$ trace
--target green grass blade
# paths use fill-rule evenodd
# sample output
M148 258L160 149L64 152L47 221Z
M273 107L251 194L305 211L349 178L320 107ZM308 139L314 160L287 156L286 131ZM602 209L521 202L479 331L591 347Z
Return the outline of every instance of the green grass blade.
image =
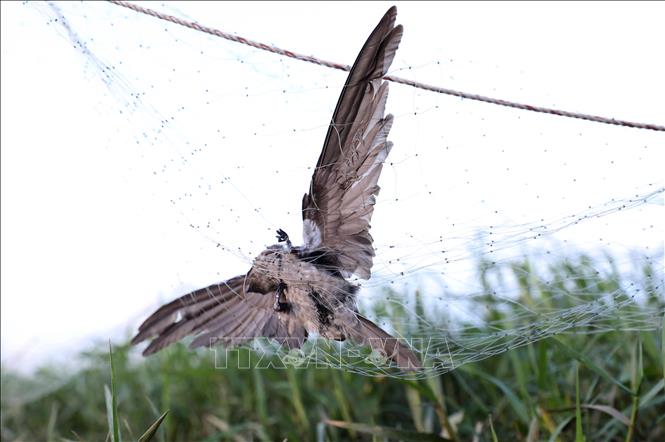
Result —
M351 408L347 402L344 392L343 383L341 379L340 372L336 370L332 371L332 376L334 383L333 389L336 400L340 408L341 415L345 421L350 422L352 421ZM356 441L356 436L355 431L351 431L351 438Z
M178 354L167 350L159 355L161 368L160 373L161 384L160 409L165 410L169 410L172 408L171 403L171 373L174 362ZM163 442L166 438L165 435L170 435L175 434L174 427L174 419L169 419L162 428L161 434ZM155 414L159 413L157 408L154 413Z
M665 380L662 379L652 387L647 393L642 396L640 400L639 407L641 408L647 405L665 386Z
M538 417L534 415L530 424L527 436L524 442L536 442L540 440L540 429Z
M55 430L57 421L58 411L58 407L56 402L52 402L46 431L47 437L47 441L51 441L55 440Z
M252 369L252 374L254 381L254 386L256 407L256 411L258 415L259 420L264 427L267 427L269 425L267 400L265 392L266 391L263 378L264 370Z
M503 382L497 378L484 372L475 369L470 366L466 366L466 371L473 374L486 379L501 390L519 418L527 426L531 423L528 414L527 407L522 403L517 395Z
M572 416L569 416L560 423L559 424L551 435L549 439L549 442L555 442L559 440L559 436L563 430L563 429L567 427L570 422L573 418Z
M425 432L425 427L423 422L422 403L419 391L408 386L405 386L405 391L408 405L410 410L413 421L415 427L418 432Z
M167 409L160 417L139 437L138 442L147 442L151 440L155 435L161 424L169 412Z
M420 442L440 442L448 440L434 434L428 433L421 433L376 425L338 421L326 419L325 422L328 425L339 428L356 431L360 433L369 434L375 436L397 440Z
M631 386L635 395L639 395L642 384L644 377L643 347L641 340L638 336L638 340L635 349L636 354L634 363L632 364L634 368L633 371L632 381L633 381Z
M119 421L117 411L115 380L115 374L112 348L109 340L109 354L111 377L111 387L110 391L107 385L104 386L105 399L106 403L107 419L112 442L121 442L121 439L119 427Z
M433 402L437 402L439 400L434 392L430 387L430 386L424 383L414 380L405 379L405 380L400 381L404 384L418 391L422 395L429 400Z
M530 416L536 416L532 401L528 391L527 382L527 374L524 372L529 368L525 358L520 358L520 352L516 349L508 352L509 357L514 371L522 400L529 412Z
M547 357L547 350L549 346L549 342L546 339L536 344L536 365L535 367L537 372L536 374L537 384L540 390L546 390L550 381L549 374L549 369Z
M640 391L643 379L643 358L641 341L639 338L631 354L631 386L633 390L633 396L630 420L626 437L626 442L631 442L634 438L635 428L638 414L640 395Z
M326 429L325 422L321 421L316 425L316 442L326 442Z
M492 416L490 413L489 418L489 424L492 438L492 442L498 442L498 438L495 431L493 424Z
M467 382L464 377L461 370L451 373L457 382L466 395L471 398L473 402L477 405L484 414L490 414L490 407L486 406L481 398L472 388Z
M433 404L441 425L455 441L457 436L449 422L445 405L445 400L442 389L440 386L440 381L437 377L435 381L431 379L426 382L421 382L413 380L402 380L401 382L420 393L425 398L430 400Z
M104 385L104 393L105 397L106 413L108 428L109 435L111 435L112 441L114 436L114 426L113 405L112 394L110 389L109 389L108 385Z
M629 419L622 413L618 410L610 406L605 405L593 404L582 404L580 408L595 410L602 412L612 417L623 424L627 426L630 424Z
M632 394L632 390L613 377L604 369L593 362L590 358L574 349L560 340L556 337L553 337L551 341L560 349L562 350L570 356L580 362L606 380L616 385L626 392Z
M293 407L295 408L296 414L303 430L306 432L309 428L308 418L303 403L298 382L295 373L295 369L292 367L288 367L286 371L289 385L291 390L291 396Z
M576 400L575 415L576 419L575 442L585 442L585 438L583 433L582 420L582 416L580 402L579 372L579 366L576 362L575 367L575 382Z

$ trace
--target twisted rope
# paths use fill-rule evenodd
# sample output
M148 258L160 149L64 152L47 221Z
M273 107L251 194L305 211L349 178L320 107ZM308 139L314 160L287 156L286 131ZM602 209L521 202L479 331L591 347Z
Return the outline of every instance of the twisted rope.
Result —
M665 132L665 126L653 124L634 122L555 109L508 101L484 96L421 83L413 80L387 75L383 79L425 90L476 101L523 110L607 124L627 127ZM343 71L349 71L351 66L324 60L311 56L301 54L279 48L275 46L251 40L202 25L198 23L170 15L120 0L107 0L111 3L166 21L228 40L287 57Z

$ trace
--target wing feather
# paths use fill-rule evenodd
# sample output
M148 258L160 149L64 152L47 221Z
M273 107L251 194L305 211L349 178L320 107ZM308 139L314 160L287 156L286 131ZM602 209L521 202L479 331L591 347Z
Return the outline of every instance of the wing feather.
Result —
M139 327L139 332L132 340L132 345L153 338L142 354L149 355L190 335L196 336L189 346L196 347L222 342L228 346L237 345L260 336L274 338L281 343L288 342L290 348L301 345L307 335L303 325L291 314L276 312L272 308L274 293L263 294L244 291L245 275L230 279L223 283L212 285L183 296L159 308Z
M369 228L376 196L379 190L378 181L383 164L392 146L387 138L392 122L392 115L384 116L388 92L388 83L382 80L393 60L403 32L401 25L395 26L396 10L393 6L387 12L364 44L350 72L338 102L318 161L312 177L309 192L304 195L302 205L304 241L307 249L322 249L329 250L338 257L339 268L347 275L354 274L365 279L369 279L374 255Z

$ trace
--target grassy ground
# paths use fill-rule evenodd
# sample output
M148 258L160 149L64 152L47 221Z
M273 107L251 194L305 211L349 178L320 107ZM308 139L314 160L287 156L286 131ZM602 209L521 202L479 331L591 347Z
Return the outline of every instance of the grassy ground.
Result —
M453 440L504 441L525 440L596 441L665 440L665 356L663 331L631 331L631 318L642 315L662 322L665 309L662 281L652 277L653 270L647 262L643 267L643 277L638 283L647 296L612 319L616 329L595 334L591 327L541 340L425 380L412 381L383 377L368 377L334 369L237 369L231 360L227 369L216 369L210 351L193 352L180 345L147 359L138 358L136 350L123 345L114 345L114 395L117 403L119 431L124 440L136 440L163 412L170 410L153 440L204 441L233 440ZM2 369L2 440L110 440L105 387L112 387L108 349L101 345L99 349L82 354L82 368L75 373L63 373L59 367L46 367L28 377ZM528 304L536 297L554 309L567 309L622 287L615 274L596 273L586 257L561 262L552 268L548 283L542 278L524 278L529 262L503 264L501 270L513 272L521 288L520 302ZM487 299L489 319L510 318L513 312ZM492 288L486 267L481 266L479 276L485 279L485 291ZM250 350L243 350L230 357L248 358ZM557 287L559 295L553 295L551 287Z

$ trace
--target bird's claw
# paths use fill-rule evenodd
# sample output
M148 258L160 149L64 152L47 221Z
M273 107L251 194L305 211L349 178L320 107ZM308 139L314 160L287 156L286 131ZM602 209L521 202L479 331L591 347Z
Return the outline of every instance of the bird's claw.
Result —
M277 233L277 238L279 243L285 242L286 246L286 250L290 252L291 248L292 248L292 244L287 233L283 230L278 228Z
M288 311L290 305L286 302L280 302L286 288L286 284L280 282L277 287L275 291L275 296L274 300L273 309L278 312L283 312Z
M278 242L285 242L289 241L289 237L287 233L283 230L281 228L276 231L277 233L277 238Z

